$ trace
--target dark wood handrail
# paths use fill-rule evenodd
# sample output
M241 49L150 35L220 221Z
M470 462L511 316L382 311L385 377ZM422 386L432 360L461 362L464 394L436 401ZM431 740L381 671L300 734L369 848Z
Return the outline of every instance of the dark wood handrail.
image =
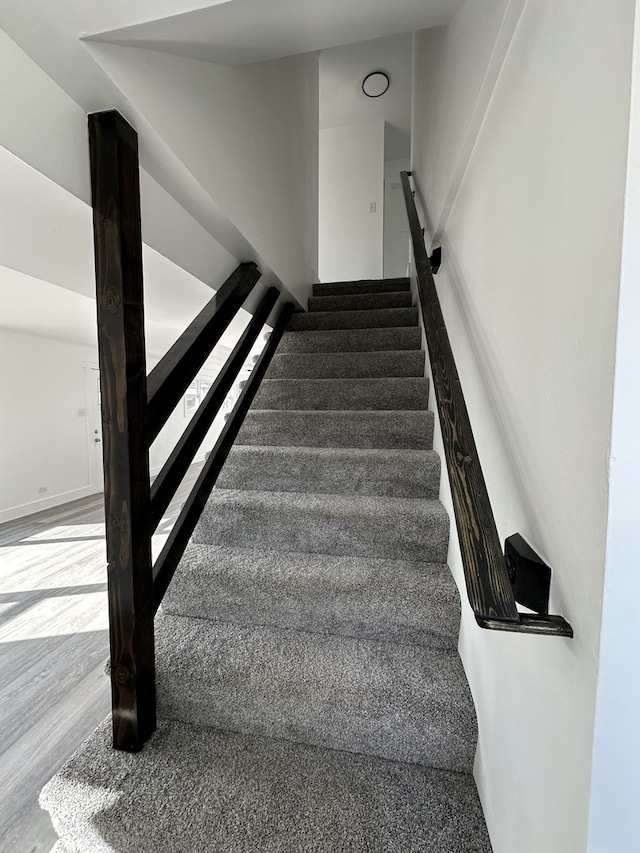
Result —
M412 241L420 306L425 329L437 408L441 427L468 597L477 622L481 627L497 630L571 637L574 632L563 617L543 614L522 614L518 612L471 426L470 420L439 300L407 172L400 172Z
M184 393L256 283L261 275L256 264L252 262L240 264L150 373L148 379L148 430L150 443L155 439Z
M270 287L249 324L191 420L151 487L150 523L153 530L157 526L188 469L198 448L209 430L213 421L232 386L262 328L279 297L279 290Z
M240 264L148 377L146 371L138 151L137 134L116 110L90 114L89 126L103 435L105 512L107 553L113 732L114 748L130 751L139 751L156 727L154 616L175 569L293 310L291 302L284 305L270 338L252 372L181 513L156 564L152 565L151 536L280 296L276 288L267 289L248 326L151 489L149 474L149 448L174 408L262 274L254 262Z
M288 322L294 307L292 303L286 303L282 308L278 319L269 337L268 342L255 365L232 411L169 536L165 545L154 566L153 597L153 608L155 613L160 604L191 535L232 446Z

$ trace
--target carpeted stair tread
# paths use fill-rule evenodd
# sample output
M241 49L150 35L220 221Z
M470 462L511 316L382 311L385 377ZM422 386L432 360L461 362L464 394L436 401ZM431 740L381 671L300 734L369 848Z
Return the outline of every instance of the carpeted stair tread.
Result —
M447 564L414 562L322 554L286 553L261 549L232 548L192 543L187 549L163 600L162 609L164 614L194 617L244 626L263 625L320 633L429 646L457 648L460 617L460 601L456 585Z
M215 488L212 492L194 531L193 542L236 547L259 547L286 552L303 552L361 556L427 562L445 562L448 548L449 518L440 501L414 498L393 498L367 495L361 496L244 490L229 490Z
M341 329L325 331L288 331L283 335L277 350L278 354L295 353L362 352L410 350L419 350L421 345L421 333L418 327L387 327L389 328L363 329Z
M301 492L417 498L437 498L439 494L440 476L440 460L436 451L380 449L287 447L245 446L232 447L216 485L222 489L239 489L286 492Z
M294 741L462 772L472 772L477 733L474 706L457 650L399 644L257 626L247 628L200 619L160 614L155 620L158 717L251 734L279 737Z
M316 295L308 299L308 312L343 311L400 308L407 308L412 306L412 294L408 291L405 292L392 292L331 295Z
M276 354L273 358L267 374L267 379L288 378L357 378L424 377L425 356L421 350L402 350L398 351L363 352L291 353Z
M50 811L55 828L64 835L65 853L91 853L110 850L131 853L186 853L214 850L218 853L387 853L398 851L405 853L492 853L472 776L303 745L273 738L261 738L163 721L142 752L134 755L111 749L111 721L105 720L46 787L41 796L42 806Z
M294 313L291 317L288 328L292 331L323 330L418 326L418 309L414 307L403 308L389 308L366 310L330 311L307 313Z
M381 378L295 379L264 379L253 401L253 409L340 410L426 410L428 406L428 379L419 377Z
M373 411L327 410L323 411L303 410L261 410L253 409L248 412L235 445L303 446L316 447L387 448L428 450L432 448L434 415L428 411Z
M111 718L104 722L40 795L61 838L55 853L90 853L94 850L243 853L388 853L396 850L408 853L492 853L472 775L477 729L474 705L457 649L461 600L448 567L449 517L438 499L440 463L432 447L433 430L418 315L407 278L315 284L307 313L294 313L198 523L155 620L158 730L140 753L131 755L111 749Z
M319 283L313 285L313 296L337 295L397 292L404 292L410 290L410 282L408 278L395 278L393 279L371 280Z

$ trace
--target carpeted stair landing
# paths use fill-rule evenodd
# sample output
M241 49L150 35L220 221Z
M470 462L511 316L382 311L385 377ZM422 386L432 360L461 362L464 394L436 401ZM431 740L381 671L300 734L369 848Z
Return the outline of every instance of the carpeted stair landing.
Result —
M40 795L61 838L60 853L109 851L289 853L490 853L491 849L471 772L476 744L475 710L457 651L460 599L446 563L450 521L438 500L440 464L431 447L433 425L416 311L406 279L315 285L308 313L294 315L156 618L158 730L140 754L130 755L111 750L110 720L104 721Z

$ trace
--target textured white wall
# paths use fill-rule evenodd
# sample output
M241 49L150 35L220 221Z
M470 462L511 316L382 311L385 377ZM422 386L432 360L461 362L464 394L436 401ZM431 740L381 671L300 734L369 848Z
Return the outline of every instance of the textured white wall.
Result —
M562 0L496 1L490 5L468 3L447 28L418 34L415 41L414 140L413 167L432 226L440 233L445 258L438 286L501 538L519 530L554 568L550 611L565 614L577 633L573 641L486 632L478 629L465 606L460 647L478 711L480 731L476 776L496 853L532 853L541 849L577 853L586 851L607 517L609 444L629 106L631 43L634 2ZM453 541L449 564L462 585L459 550ZM452 511L447 484L442 499Z
M382 277L383 246L384 156L384 121L375 121L320 131L319 178L319 271L322 282ZM370 204L376 204L375 212L370 212Z

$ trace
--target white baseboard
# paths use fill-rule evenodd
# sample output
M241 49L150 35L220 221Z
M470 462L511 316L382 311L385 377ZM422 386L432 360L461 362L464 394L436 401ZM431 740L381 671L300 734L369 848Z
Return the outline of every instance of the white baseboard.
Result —
M91 486L84 487L55 495L49 495L45 498L38 499L32 502L0 510L0 524L21 518L83 498L98 494L103 490ZM204 461L204 451L196 455L192 464L198 464ZM150 476L155 478L163 466L159 465L150 470Z
M82 498L97 494L101 491L91 486L87 486L56 495L50 495L45 498L38 499L32 502L8 508L0 511L0 523L10 521L30 515L74 501Z

